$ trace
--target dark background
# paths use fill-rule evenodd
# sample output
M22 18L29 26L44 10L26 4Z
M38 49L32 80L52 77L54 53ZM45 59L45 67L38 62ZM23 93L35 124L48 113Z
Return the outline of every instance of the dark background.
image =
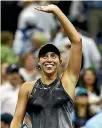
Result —
M22 7L18 6L18 1L1 1L1 31L6 30L8 30L14 33L15 33L17 26L17 22L18 16L20 12L22 9ZM69 9L71 2L72 1L59 1L57 4L62 11L67 15L69 14Z

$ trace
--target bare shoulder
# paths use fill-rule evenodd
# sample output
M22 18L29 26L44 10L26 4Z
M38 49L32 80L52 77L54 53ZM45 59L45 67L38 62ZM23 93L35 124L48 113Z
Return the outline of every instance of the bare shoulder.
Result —
M27 83L27 86L30 86L28 87L29 95L30 95L32 91L32 90L34 87L37 80L30 82Z
M29 95L31 92L36 82L36 80L31 82L26 82L23 84L22 85L20 89L20 92L27 94L29 97Z

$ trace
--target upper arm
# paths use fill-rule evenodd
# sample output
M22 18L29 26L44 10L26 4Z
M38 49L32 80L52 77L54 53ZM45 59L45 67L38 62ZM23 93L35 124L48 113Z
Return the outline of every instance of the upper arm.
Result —
M70 72L74 74L76 78L78 78L81 66L82 56L82 42L81 41L78 43L72 43L70 52L69 61L67 68L65 71L65 72L69 73Z
M62 76L61 81L62 79L62 84L65 89L65 90L73 99L76 84L79 76L81 66L82 54L82 42L78 42L80 43L72 43L71 49L70 51L69 62L67 67L65 71Z
M28 91L26 86L28 85L25 83L21 86L21 87L19 92L17 105L16 108L14 116L14 118L11 124L11 128L14 127L16 128L17 126L15 125L19 125L19 127L22 123L26 112L26 107L28 99Z

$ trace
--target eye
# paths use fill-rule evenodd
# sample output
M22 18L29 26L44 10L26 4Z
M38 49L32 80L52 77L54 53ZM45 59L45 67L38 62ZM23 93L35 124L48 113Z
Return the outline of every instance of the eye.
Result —
M45 55L40 56L44 59L48 58L47 57L46 53Z
M54 54L51 54L52 59L53 58L56 58L56 54L52 53Z

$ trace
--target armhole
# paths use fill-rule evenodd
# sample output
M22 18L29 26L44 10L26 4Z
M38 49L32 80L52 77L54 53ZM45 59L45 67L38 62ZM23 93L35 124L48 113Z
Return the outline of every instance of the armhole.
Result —
M61 80L60 81L61 85L64 91L64 92L68 98L71 104L71 106L69 106L70 111L71 113L74 108L74 104L73 100L66 91L63 86Z
M28 101L31 95L32 95L33 91L35 88L35 86L38 80L34 80L36 81L32 81L33 86L31 92L29 92L28 99Z

